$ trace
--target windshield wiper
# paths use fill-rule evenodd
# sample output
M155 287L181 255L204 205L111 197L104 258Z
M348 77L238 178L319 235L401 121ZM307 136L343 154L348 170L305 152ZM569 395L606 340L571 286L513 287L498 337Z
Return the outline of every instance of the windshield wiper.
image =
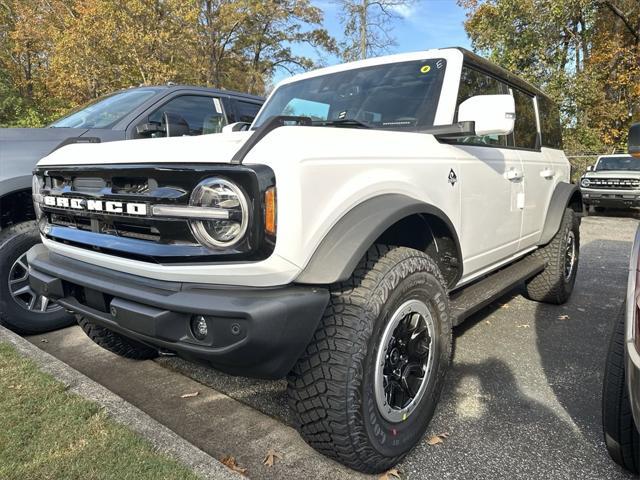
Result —
M335 120L312 121L312 125L317 126L330 126L347 127L368 128L372 127L368 124L359 120L351 119L337 119Z

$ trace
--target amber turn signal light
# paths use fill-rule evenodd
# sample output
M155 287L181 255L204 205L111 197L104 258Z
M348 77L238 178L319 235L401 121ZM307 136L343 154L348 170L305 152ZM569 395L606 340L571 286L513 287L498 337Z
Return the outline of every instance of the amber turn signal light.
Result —
M265 191L265 229L266 233L270 235L275 236L276 232L276 191L275 187L271 187Z

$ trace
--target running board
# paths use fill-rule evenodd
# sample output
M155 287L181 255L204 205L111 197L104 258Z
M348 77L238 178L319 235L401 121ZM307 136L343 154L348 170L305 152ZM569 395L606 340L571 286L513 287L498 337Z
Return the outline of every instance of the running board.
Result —
M468 317L486 306L494 300L504 295L518 284L540 272L545 268L546 263L542 258L529 255L515 263L496 272L452 294L450 298L450 304L453 317L452 322L453 326L459 325Z

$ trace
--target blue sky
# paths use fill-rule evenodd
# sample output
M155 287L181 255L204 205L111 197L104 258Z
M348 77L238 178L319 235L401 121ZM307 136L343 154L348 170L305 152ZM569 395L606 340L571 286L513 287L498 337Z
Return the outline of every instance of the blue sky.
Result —
M399 53L436 48L454 46L470 47L470 42L464 30L463 23L465 19L465 11L457 5L456 0L417 0L409 7L396 10L398 18L391 21L393 28L392 32L397 42L397 46L393 47L390 53ZM332 36L340 40L342 36L342 27L339 20L340 16L339 6L329 0L313 0L312 3L324 11L324 26ZM294 53L307 56L318 60L319 56L313 49L307 46L294 46ZM323 60L328 65L339 63L339 59L326 55ZM288 73L284 71L278 71L274 77L275 82L287 77Z

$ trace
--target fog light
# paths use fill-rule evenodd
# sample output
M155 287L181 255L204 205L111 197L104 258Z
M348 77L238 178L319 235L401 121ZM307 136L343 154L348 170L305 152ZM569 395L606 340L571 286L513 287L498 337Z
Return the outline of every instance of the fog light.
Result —
M207 336L208 332L208 328L206 320L204 316L195 316L191 322L191 329L193 334L196 339L200 340L204 340Z

